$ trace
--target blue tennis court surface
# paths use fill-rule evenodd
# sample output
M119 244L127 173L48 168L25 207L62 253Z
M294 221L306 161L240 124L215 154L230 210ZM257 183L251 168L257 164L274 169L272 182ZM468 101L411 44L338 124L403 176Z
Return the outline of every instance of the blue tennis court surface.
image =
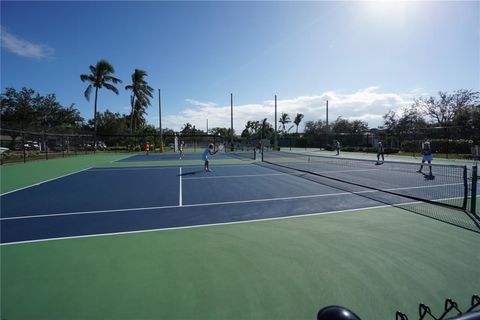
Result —
M291 171L279 171L266 164L213 165L213 172L207 173L200 166L159 167L94 168L25 189L3 195L1 203L1 242L6 243L59 238L130 232L236 222L323 213L380 206L393 203L406 203L407 199L354 186L349 186ZM441 188L441 182L432 182L431 188L437 183ZM408 180L401 187L408 187ZM411 181L412 187L416 181Z

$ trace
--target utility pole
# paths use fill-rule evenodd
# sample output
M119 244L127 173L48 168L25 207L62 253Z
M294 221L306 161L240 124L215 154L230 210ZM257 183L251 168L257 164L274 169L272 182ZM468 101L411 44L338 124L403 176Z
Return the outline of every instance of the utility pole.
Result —
M206 120L206 133L208 136L208 129L209 131L208 124L208 117Z
M329 126L328 109L328 100L326 100L326 138L325 145L327 146L329 143L329 133L330 131Z
M161 103L161 89L158 89L159 97L159 126L160 144L160 151L162 154L163 150L163 139L162 120Z
M275 109L274 132L274 150L276 151L278 150L278 146L277 129L277 95L275 95Z
M329 125L328 110L328 100L326 100L326 123L327 133L329 130Z
M231 147L231 151L234 151L233 133L233 93L231 93L231 132L230 137Z

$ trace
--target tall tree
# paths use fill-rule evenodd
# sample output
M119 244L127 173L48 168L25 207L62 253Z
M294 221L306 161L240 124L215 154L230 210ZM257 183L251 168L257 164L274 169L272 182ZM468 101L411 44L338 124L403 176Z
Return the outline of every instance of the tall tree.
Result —
M282 113L280 117L279 121L282 125L282 131L285 133L286 130L285 127L286 124L291 122L290 119L289 115L286 113Z
M130 129L130 134L132 134L136 128L137 125L144 122L144 116L146 112L146 108L150 105L150 100L153 96L153 88L149 86L145 78L147 75L146 71L138 69L135 70L131 77L132 83L124 88L132 91L131 98L131 106Z
M325 122L321 120L316 120L318 121L307 121L305 124L305 129L304 131L306 136L317 138L321 136L323 134L327 132L327 127Z
M220 136L221 137L225 139L228 139L230 136L230 132L228 128L216 127L209 130L212 135Z
M99 135L109 136L122 135L128 134L128 116L117 113L110 112L108 109L103 112L98 112L97 122L98 130Z
M45 96L41 96L32 89L23 88L19 92L13 88L6 88L5 92L0 95L0 113L1 127L4 129L14 129L12 130L4 130L11 136L11 148L15 147L15 140L24 130L35 131L43 130L51 132L71 133L78 129L82 126L84 120L80 115L79 111L75 108L73 103L70 107L63 107L56 99L55 94L49 94Z
M121 83L121 80L112 76L115 71L112 65L108 61L104 60L99 60L95 66L91 65L89 66L90 74L81 74L80 77L81 81L89 83L84 93L86 99L89 101L92 88L95 88L94 115L94 148L97 149L97 108L98 90L104 87L108 90L112 91L118 95L118 90L113 84Z
M414 106L418 109L423 111L432 121L435 124L443 127L453 125L464 125L463 120L467 118L471 119L474 112L474 106L480 104L480 93L472 90L464 90L458 90L451 94L444 92L439 92L438 97L421 98L415 99Z
M271 134L273 134L273 129L269 122L268 124L267 118L264 118L261 122L260 126L261 130L261 135L260 139L265 139L271 137Z
M32 89L23 87L21 91L18 91L13 88L6 88L5 92L1 94L1 117L2 127L7 129L34 130L38 129L38 119L37 111L40 105L41 105L42 97Z
M333 122L332 127L332 131L336 133L348 133L352 134L361 133L368 131L368 125L369 124L364 121L358 120L351 121L347 119L343 119L339 117Z
M304 116L303 114L299 113L298 112L294 120L294 124L296 125L296 134L298 134L298 127L302 120Z
M183 135L193 135L200 134L204 134L206 133L201 130L196 128L194 124L193 126L191 123L186 123L180 132Z

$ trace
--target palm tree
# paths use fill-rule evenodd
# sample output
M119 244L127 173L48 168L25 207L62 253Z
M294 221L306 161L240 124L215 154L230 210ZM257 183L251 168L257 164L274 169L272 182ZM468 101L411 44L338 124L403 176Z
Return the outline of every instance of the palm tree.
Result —
M262 140L265 136L265 130L267 126L268 122L267 123L267 118L264 118L261 122L261 138Z
M115 84L123 82L121 80L112 76L113 73L115 72L113 67L108 61L104 60L99 60L95 66L91 65L89 67L91 74L81 74L80 78L82 82L88 82L89 84L84 93L86 99L89 101L91 92L93 87L95 88L94 115L94 151L97 147L97 106L98 90L104 87L109 90L112 91L118 95L119 93L117 88L113 85L111 83Z
M137 124L143 120L143 117L146 112L146 108L150 105L150 100L153 96L153 88L149 86L146 80L144 79L147 75L146 71L136 69L132 75L132 84L125 87L126 90L132 90L131 99L131 106L130 129L130 134L132 134Z
M291 122L290 119L289 115L285 113L282 113L280 118L279 121L282 125L283 132L285 132L285 126L286 124Z
M304 116L303 114L299 113L298 112L294 120L294 124L296 125L296 134L298 134L298 127L302 120Z

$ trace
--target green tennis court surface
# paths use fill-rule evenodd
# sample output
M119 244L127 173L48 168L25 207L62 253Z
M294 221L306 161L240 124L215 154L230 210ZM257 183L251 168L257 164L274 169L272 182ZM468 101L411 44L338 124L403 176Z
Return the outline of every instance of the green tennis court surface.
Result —
M472 294L477 294L480 287L480 234L437 219L441 214L451 218L450 209L434 206L435 217L417 214L400 208L405 204L400 204L396 207L388 206L323 213L318 215L287 217L281 219L158 231L153 231L6 245L1 246L1 291L2 319L290 319L314 319L319 308L337 303L353 310L363 319L393 319L396 310L416 316L418 303L423 302L436 309L442 309L444 299L449 297L466 306ZM114 168L147 166L142 162L130 164L110 162L125 156L116 155L62 159L48 167L46 161L23 165L2 167L2 193L90 167ZM187 163L149 162L148 166L183 166ZM246 163L233 159L216 162L225 166ZM20 182L14 182L23 170L33 174L24 173ZM424 204L407 204L416 208L420 206L433 207ZM256 177L247 177L255 184ZM185 185L195 180L184 180ZM200 161L191 164L201 165Z

